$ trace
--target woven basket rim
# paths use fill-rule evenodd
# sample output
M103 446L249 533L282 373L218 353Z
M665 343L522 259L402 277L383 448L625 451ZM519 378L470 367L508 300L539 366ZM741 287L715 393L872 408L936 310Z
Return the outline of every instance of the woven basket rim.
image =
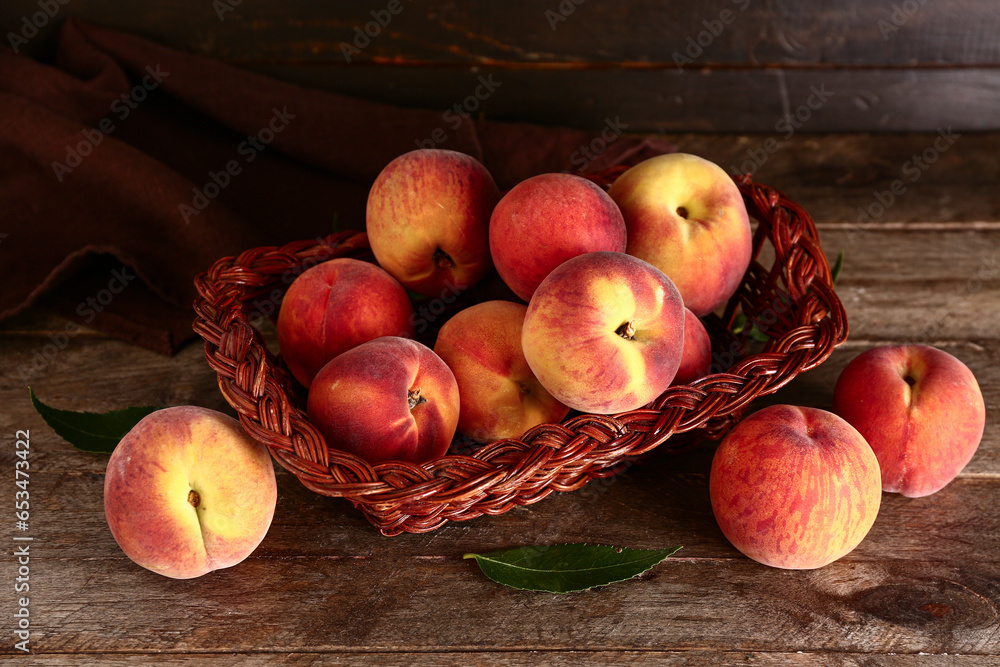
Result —
M195 332L204 339L206 360L218 376L220 390L250 436L266 445L274 458L307 487L320 494L349 499L384 535L434 530L450 520L465 520L539 501L553 492L576 490L593 478L604 477L651 451L682 451L704 438L720 438L756 398L773 393L800 373L821 364L848 336L846 311L834 291L831 271L809 213L778 191L744 176L735 177L751 218L757 221L751 266L722 315L708 315L705 322L726 337L740 310L759 323L766 314L782 334L769 339L761 351L746 355L747 336L729 341L734 363L724 372L714 373L687 385L673 386L648 406L616 415L573 414L558 424L541 424L517 438L491 442L468 454L452 454L421 465L401 462L370 464L356 456L329 447L305 414L301 388L269 350L249 318L251 302L283 292L304 267L338 257L371 258L364 232L339 232L324 238L250 249L235 256L223 257L196 278ZM766 243L773 245L775 259L770 269L757 262ZM606 187L622 169L601 174L592 179ZM758 312L761 303L772 304Z

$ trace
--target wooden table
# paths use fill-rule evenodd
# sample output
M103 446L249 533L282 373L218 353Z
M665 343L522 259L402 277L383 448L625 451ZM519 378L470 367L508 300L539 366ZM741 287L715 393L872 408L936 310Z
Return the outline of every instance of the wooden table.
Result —
M829 408L835 378L851 357L874 345L904 341L929 342L963 359L978 377L988 406L987 429L979 451L957 480L935 495L915 500L887 494L872 532L853 553L815 572L770 569L744 558L727 543L713 519L706 490L711 447L631 468L619 477L494 517L452 524L428 534L383 538L346 501L316 496L283 470L278 473L279 502L270 532L252 557L236 567L184 582L167 579L132 564L116 546L103 516L102 487L107 457L78 452L48 429L32 409L17 369L66 325L38 307L0 325L0 424L4 488L10 523L2 559L3 644L0 650L28 664L282 664L517 665L540 664L996 665L1000 651L1000 166L1000 134L962 135L912 181L906 163L934 146L935 134L794 136L768 155L754 178L784 191L814 214L827 255L846 254L838 291L850 317L851 337L829 360L767 400ZM197 343L168 359L84 329L30 382L43 399L59 407L99 411L136 404L195 404L228 411ZM588 542L649 548L683 545L682 551L641 578L584 593L557 595L517 591L492 583L462 554L519 545ZM13 649L16 603L13 511L15 431L31 430L30 658ZM764 146L762 136L678 135L667 138L730 169ZM899 178L907 189L879 216L860 226L858 208L867 209Z

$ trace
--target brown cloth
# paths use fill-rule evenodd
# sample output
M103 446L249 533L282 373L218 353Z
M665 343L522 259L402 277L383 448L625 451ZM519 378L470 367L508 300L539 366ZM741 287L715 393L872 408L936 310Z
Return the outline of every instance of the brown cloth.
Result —
M71 18L62 27L54 64L44 64L0 48L0 320L40 299L76 321L167 354L191 337L193 278L215 260L254 247L323 236L336 229L363 229L367 188L389 160L420 145L461 151L482 160L503 189L540 172L603 168L633 162L673 149L661 141L622 136L613 118L601 133L486 121L450 112L406 109L359 100L284 83ZM485 75L477 85L486 93L491 83Z

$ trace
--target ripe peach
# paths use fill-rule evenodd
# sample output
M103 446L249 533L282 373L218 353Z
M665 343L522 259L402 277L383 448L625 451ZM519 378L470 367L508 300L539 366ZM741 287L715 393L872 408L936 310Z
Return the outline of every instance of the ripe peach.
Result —
M409 339L389 336L370 341L341 354L321 369L309 390L307 408L310 421L324 436L330 447L352 453L372 463L394 460L421 463L444 456L456 431L460 408L459 391L453 373L443 361L427 347Z
M169 577L181 579L197 577L214 570L236 565L252 553L267 533L275 509L277 494L273 465L266 447L250 438L235 419L221 413L192 405L157 410L144 418L125 435L109 459L104 487L105 515L115 540L130 559L150 570Z
M834 411L858 429L868 441L878 458L881 468L883 490L911 497L919 497L935 493L953 480L972 458L983 436L985 424L985 407L982 393L973 374L964 363L946 352L929 346L909 344L873 348L857 356L843 370L835 386L833 403Z
M566 260L586 252L599 251L625 252L626 242L625 223L617 206L603 190L592 182L579 176L561 173L547 173L530 178L518 184L503 197L494 209L489 228L490 247L493 261L501 278L521 298L528 301L540 282L555 268Z
M528 366L521 349L521 335L526 306L508 301L487 301L462 310L445 323L438 335L434 350L454 372L461 397L458 431L480 442L486 442L519 436L532 427L542 423L560 422L570 410L551 396L537 380Z
M608 414L632 410L647 404L668 388L676 373L682 353L684 330L684 310L679 293L670 280L652 265L626 254L609 252L592 252L567 260L548 275L537 288L527 309L522 332L522 348L529 366L542 385L558 400L574 409L592 413Z
M329 361L341 353L364 342L386 335L414 336L413 308L403 287L385 271L371 263L348 258L337 258L312 267L296 278L289 288L282 302L277 325L277 336L282 355L294 377L308 389L317 372Z
M685 308L684 340L682 355L679 367L672 384L677 385L686 385L709 374L711 370L712 356L712 343L704 324L689 309Z
M628 239L627 252L651 263L669 276L677 286L687 307L700 317L727 301L737 289L749 265L752 252L752 238L748 215L741 193L729 175L719 165L690 154L674 153L650 158L633 167L620 176L609 189L609 195L619 206L626 224Z
M408 289L427 296L437 297L454 289L464 290L479 281L491 268L488 232L490 215L499 198L497 186L484 166L469 155L442 149L419 149L405 154L391 161L378 176L369 193L366 217L368 240L378 263Z
M810 569L825 566L852 551L870 531L881 503L879 464L869 445L855 429L834 414L814 408L774 405L763 409L744 419L729 433L717 449L711 467L709 486L712 508L722 532L737 549L750 558L769 566L791 569Z

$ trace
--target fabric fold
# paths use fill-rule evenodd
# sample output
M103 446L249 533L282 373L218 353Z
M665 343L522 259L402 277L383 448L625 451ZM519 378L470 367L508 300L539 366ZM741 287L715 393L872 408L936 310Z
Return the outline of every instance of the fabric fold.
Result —
M193 278L217 259L253 247L323 236L339 229L363 229L367 188L384 166L442 125L441 111L400 108L293 85L197 56L178 52L140 38L71 18L62 26L55 62L47 65L0 48L0 208L3 218L0 241L0 320L40 300L81 323L160 352L171 353L191 337ZM613 118L598 132L463 118L438 147L464 152L482 161L504 189L534 174L550 171L595 170L673 150L663 141L626 136ZM91 290L99 291L125 268L137 277L89 319L77 314Z

